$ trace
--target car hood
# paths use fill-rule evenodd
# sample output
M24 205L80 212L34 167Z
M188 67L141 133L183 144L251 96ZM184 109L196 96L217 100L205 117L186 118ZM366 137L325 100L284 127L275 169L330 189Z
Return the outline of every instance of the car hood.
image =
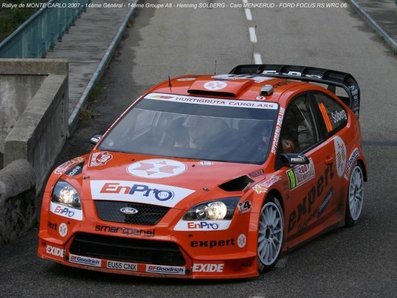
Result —
M195 201L203 191L209 196L211 191L228 192L242 191L252 180L246 175L261 168L257 165L185 159L157 157L141 155L100 151L95 151L90 154L84 167L83 174L85 178L83 182L83 188L90 190L92 200L110 200L134 202L152 204L170 207L174 207L185 198L190 197Z

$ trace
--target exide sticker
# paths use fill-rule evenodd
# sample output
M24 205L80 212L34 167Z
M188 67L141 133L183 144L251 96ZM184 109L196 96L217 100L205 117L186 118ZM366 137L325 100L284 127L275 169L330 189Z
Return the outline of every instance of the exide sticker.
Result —
M51 212L60 216L72 219L78 220L82 220L83 218L82 212L81 210L69 207L52 202L51 202L50 206L50 210Z
M222 273L224 269L224 264L208 264L194 263L192 268L192 272L197 272L214 273Z
M47 244L46 248L46 252L49 256L50 255L63 258L65 254L65 250L64 249L53 246Z
M180 220L177 224L174 229L176 231L212 231L227 230L232 222L229 220L216 220L210 221L212 220L202 221L190 221Z
M141 182L112 180L91 180L91 192L94 200L112 200L132 202L137 202L149 204L153 204L162 206L171 207L175 206L178 202L194 192L193 190L173 186Z

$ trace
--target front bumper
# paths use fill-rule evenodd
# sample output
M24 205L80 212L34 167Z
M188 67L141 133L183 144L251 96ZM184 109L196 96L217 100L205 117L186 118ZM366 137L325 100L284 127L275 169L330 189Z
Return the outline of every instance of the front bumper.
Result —
M42 213L39 238L38 254L41 258L51 260L69 266L98 271L120 274L139 276L198 279L217 279L250 278L258 275L256 251L256 230L249 231L250 213L236 215L227 230L215 231L175 231L175 225L167 225L143 226L108 222L91 217L86 217L83 221L69 220L51 212Z

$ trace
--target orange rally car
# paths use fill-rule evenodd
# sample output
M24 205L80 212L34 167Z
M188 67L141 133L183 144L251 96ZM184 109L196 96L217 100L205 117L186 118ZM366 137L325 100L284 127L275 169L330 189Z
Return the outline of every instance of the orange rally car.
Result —
M360 101L359 86L351 74L312 67L280 65L240 65L225 75L190 75L174 78L155 86L137 100L119 118L104 135L91 140L97 144L90 153L73 159L57 167L50 176L43 197L40 221L38 256L66 265L98 271L141 276L216 279L223 278L248 278L273 268L279 257L298 245L338 225L352 226L359 218L363 207L364 186L367 176L358 118Z

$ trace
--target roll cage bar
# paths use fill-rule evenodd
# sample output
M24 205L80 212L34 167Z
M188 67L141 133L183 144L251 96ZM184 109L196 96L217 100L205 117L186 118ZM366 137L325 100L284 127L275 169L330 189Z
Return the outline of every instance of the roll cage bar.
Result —
M360 90L357 82L351 74L343 72L321 68L293 65L265 64L248 64L246 65L238 65L230 71L230 74L237 75L250 75L271 77L312 82L319 83L327 85L328 90L336 94L336 87L343 88L349 97L338 96L341 100L345 102L355 114L359 117L360 101Z

